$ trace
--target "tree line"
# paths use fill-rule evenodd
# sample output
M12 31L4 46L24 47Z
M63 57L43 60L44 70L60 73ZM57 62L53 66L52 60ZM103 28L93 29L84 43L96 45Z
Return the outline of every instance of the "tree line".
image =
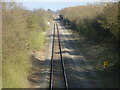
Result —
M120 39L119 34L120 36L120 29L119 31L120 25L119 26L120 21L119 23L120 18L118 10L118 4L120 3L102 3L98 4L89 4L85 6L81 6L71 7L66 8L60 11L60 15L61 14L64 16L65 20L65 22L69 23L70 28L74 28L73 29L81 34L82 34L87 37L97 41L106 40L106 42L109 38L114 41L118 41Z
M94 43L90 44L92 46L97 45L103 48L104 48L98 56L96 62L97 60L100 64L102 60L107 60L109 63L109 71L115 73L113 74L118 74L118 73L120 62L119 58L120 59L119 55L120 51L118 42L120 41L120 12L119 10L120 6L120 2L111 2L109 3L90 4L82 6L70 7L69 7L62 9L59 13L65 18L61 21L63 21L63 23L67 23L66 26L68 28L69 28L78 34L84 37L85 37L86 40L91 41ZM92 50L97 50L99 53L99 48L97 49L98 48ZM88 48L84 46L84 50L86 48ZM108 47L103 47L103 46L107 46ZM92 56L91 53L90 55ZM90 46L89 48L91 48ZM96 57L95 55L94 57ZM111 63L111 67L110 65Z

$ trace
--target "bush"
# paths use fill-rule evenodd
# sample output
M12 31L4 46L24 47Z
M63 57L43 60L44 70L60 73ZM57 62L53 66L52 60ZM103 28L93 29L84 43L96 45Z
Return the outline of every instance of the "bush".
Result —
M70 27L75 31L81 35L81 34L85 36L90 41L94 41L95 44L103 45L107 45L108 47L107 46L108 51L108 55L103 52L101 53L105 54L100 57L98 59L102 57L102 56L104 57L109 56L107 57L112 57L111 61L112 61L113 66L110 66L111 70L117 72L118 70L118 66L120 63L118 53L120 52L118 42L120 39L120 24L120 18L119 13L120 13L118 9L120 4L120 2L118 3L114 3L110 2L112 3L104 3L96 5L97 4L91 5L81 6L73 7L69 7L64 9L60 11L60 14L63 15L65 20L70 23ZM114 63L115 62L117 63Z
M118 23L118 3L109 3L109 5L108 3L106 7L105 5L104 12L100 18L99 20L98 18L98 21L104 29L110 30L109 31L113 36L114 39L118 40L118 38L120 34L120 30L118 28L119 24Z
M60 11L60 14L62 14L66 20L66 22L71 23L70 26L72 28L78 32L84 35L89 38L100 40L103 40L107 38L105 37L110 38L114 38L114 40L118 40L119 33L118 26L119 26L118 23L118 3L103 3L105 4L91 5L82 6L70 7L66 8Z
M3 12L2 16L3 20L2 19L3 27L3 32L2 30L3 38L2 36L3 40L2 46L3 52L2 51L3 57L3 66L2 70L3 76L3 88L25 88L29 87L29 84L27 80L27 77L29 73L31 65L30 57L29 55L31 51L40 49L42 47L45 40L45 36L43 35L42 34L43 31L47 29L47 21L51 20L52 16L51 12L45 11L46 10L41 10L29 11L25 9L20 5L16 3L11 3L11 2L9 3L3 3L3 8L2 12Z

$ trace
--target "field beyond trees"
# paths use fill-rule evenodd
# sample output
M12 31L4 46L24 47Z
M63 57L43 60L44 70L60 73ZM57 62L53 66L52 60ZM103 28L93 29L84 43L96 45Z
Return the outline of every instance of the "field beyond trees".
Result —
M32 65L31 62L30 57L31 53L35 50L41 49L44 44L45 39L46 39L42 32L46 31L48 28L47 22L51 20L52 18L52 14L50 11L46 11L42 9L39 9L31 11L27 10L21 5L17 3L11 2L9 3L2 3L2 8L3 6L2 13L2 30L2 41L3 39L2 45L2 49L3 59L2 66L3 84L3 88L25 88L29 87L29 83L28 82L27 77L30 71L31 65Z
M80 52L81 52L86 56L87 60L89 60L98 73L100 77L100 78L106 86L104 87L118 87L119 79L118 78L119 69L120 62L118 54L120 52L119 49L118 43L120 40L120 17L120 12L118 11L119 5L120 3L100 3L98 4L90 4L83 6L70 7L62 9L59 13L63 16L64 20L63 21L66 25L66 27L72 30L73 30L73 34L77 34L76 33L80 36L79 38L80 40L78 41ZM104 63L105 61L109 63L108 64L107 68L104 68ZM81 41L81 37L83 37L86 39L82 40Z

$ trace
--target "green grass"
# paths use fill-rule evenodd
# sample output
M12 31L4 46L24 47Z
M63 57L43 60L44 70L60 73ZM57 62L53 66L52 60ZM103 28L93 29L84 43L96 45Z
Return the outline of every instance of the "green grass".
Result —
M40 49L40 47L41 49L43 45L45 40L45 36L41 33L43 32L35 32L34 29L31 33L30 31L30 37L28 37L29 39L28 43L30 44L30 48L36 50Z
M30 52L26 49L28 48L20 48L20 50L14 50L4 53L3 54L3 61L4 59L3 64L3 87L6 88L20 88L29 87L29 82L28 84L27 78L29 71L30 66L31 68L31 64L30 60L29 55ZM34 31L31 31L29 35L31 36L25 38L28 38L27 41L30 45L29 49L32 50L38 50L42 48L44 44L45 38L45 36L41 34L43 33L41 32L37 32L33 30Z
M3 50L2 55L3 59L2 66L3 66L2 71L3 81L2 79L3 88L29 88L29 82L27 79L28 75L29 75L32 64L30 59L31 53L32 52L36 50L40 50L43 46L46 39L45 35L41 34L48 28L46 28L47 26L45 22L42 21L46 21L50 20L50 17L45 17L46 14L51 16L47 11L43 10L37 10L29 12L22 7L23 6L19 7L20 6L15 3L13 4L10 2L8 3L3 4L3 19L2 24L3 22L3 28L2 35L3 33L2 40L2 48ZM13 5L12 7L11 9L11 5Z
M120 65L116 64L116 65L114 64L118 62L116 61L119 60L118 55L117 48L109 42L109 43L104 42L98 43L95 42L87 38L82 35L77 33L73 33L74 36L80 35L78 36L80 37L74 37L74 39L76 42L76 46L77 44L78 48L77 52L82 53L82 55L84 55L86 59L89 63L96 71L97 75L99 79L102 83L105 88L118 88L119 80L118 75L119 71L118 73L118 67L116 67ZM105 71L103 63L106 59L109 63L109 65L107 69ZM73 32L73 30L69 29L68 30L68 31Z
M78 46L79 44L79 52L82 52L83 54L90 63L96 70L97 71L99 71L99 74L98 72L100 78L106 87L118 87L117 84L119 83L117 79L118 79L118 76L117 76L120 63L119 57L118 54L118 43L120 39L119 38L119 34L120 34L118 29L119 27L118 16L118 3L114 3L110 2L112 3L106 3L98 4L94 5L94 4L84 6L80 6L70 7L63 9L60 12L60 14L62 14L64 18L64 22L65 21L71 24L67 26L69 26L73 31L73 32L77 32L78 35L79 33L79 39L77 43ZM106 61L109 63L108 67L105 72L104 63L103 65L104 61ZM82 34L85 37L81 37ZM112 12L110 11L113 10ZM83 38L85 39L82 39Z
M0 90L2 87L2 53L0 53ZM1 48L0 50L1 52Z
M0 37L0 90L2 88L2 40L1 40L1 37ZM0 33L0 36L1 36L1 33ZM1 29L1 28L0 28ZM1 32L1 31L0 32Z
M27 81L27 77L29 73L31 65L31 62L29 56L30 58L29 54L30 52L26 49L28 48L19 48L22 50L13 50L6 53L3 53L3 61L4 59L3 64L3 87L6 88L22 88L27 87L25 88L29 87L29 82ZM44 44L45 38L45 36L41 34L43 33L41 32L37 32L33 30L30 34L30 37L27 38L29 38L27 42L30 43L30 50L38 50L42 48Z
M118 76L115 74L117 73L118 73L117 70L117 68L114 69L114 71L111 69L115 68L113 66L115 61L116 62L118 60L117 51L115 51L115 47L111 46L110 47L107 43L101 42L103 43L97 43L89 41L91 40L86 40L82 42L81 41L80 39L78 43L80 44L79 50L80 48L80 52L84 53L83 54L90 63L90 65L92 65L98 73L99 78L102 82L104 86L105 87L110 88L114 88L118 87ZM103 61L104 63L104 61L108 61L109 65L106 71L104 68ZM116 72L116 73L114 73L115 70Z
M97 74L99 78L100 81L101 79L101 81L104 86L104 87L109 88L118 88L119 86L119 81L118 77L115 77L117 76L112 73L110 73L106 71L98 71Z
M22 50L23 51L19 50L21 51L11 52L11 54L9 53L10 54L3 54L3 56L4 58L4 55L7 55L9 58L4 59L3 64L3 87L6 88L21 88L28 87L28 84L27 79L24 79L28 77L27 76L28 72L26 72L30 67L31 66L30 61L28 57L28 53L26 51Z

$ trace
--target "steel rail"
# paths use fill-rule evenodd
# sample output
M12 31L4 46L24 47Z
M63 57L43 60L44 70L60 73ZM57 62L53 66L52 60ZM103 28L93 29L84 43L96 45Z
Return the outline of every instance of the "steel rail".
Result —
M50 75L50 79L49 90L52 90L53 86L53 64L54 60L53 62L54 58L54 49L55 35L55 29L57 29L58 42L59 44L60 56L62 67L63 74L65 85L65 89L68 90L68 85L67 76L66 75L64 62L62 58L62 52L61 48L60 39L58 27L58 24L55 22L54 24L53 35L52 49L51 63ZM56 26L56 27L55 28L55 26Z
M63 73L65 84L66 89L68 90L68 83L66 73L65 68L64 61L62 57L62 52L61 48L60 37L58 28L58 24L56 22L56 26L58 35L58 39L59 45L60 55L62 67Z
M55 34L55 22L54 24L53 37L52 48L52 52L51 61L51 65L50 78L49 90L52 90L52 86L54 85L52 85L53 79L53 62L54 50L54 46Z

